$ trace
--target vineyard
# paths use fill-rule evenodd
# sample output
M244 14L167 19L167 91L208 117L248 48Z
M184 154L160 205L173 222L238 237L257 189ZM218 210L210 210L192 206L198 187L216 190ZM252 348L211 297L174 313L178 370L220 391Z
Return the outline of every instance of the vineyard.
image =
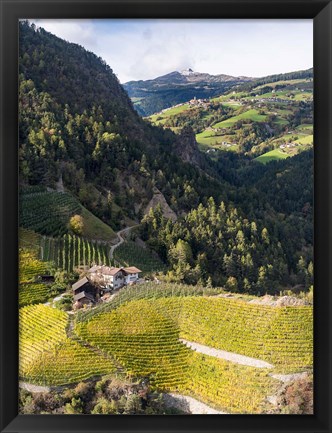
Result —
M75 235L67 234L61 237L55 238L43 236L32 231L21 228L19 234L19 241L21 246L35 252L39 259L44 261L53 263L55 267L66 270L70 272L76 267L81 266L90 266L92 263L109 265L109 244L102 242L89 240Z
M153 309L147 301L132 301L131 303L110 313L96 316L93 320L76 325L75 331L83 339L112 355L124 366L129 374L142 377L150 376L152 385L156 388L176 390L180 385L185 383L189 351L178 339L179 331L174 325L172 321Z
M31 304L42 303L48 301L51 296L51 294L47 285L42 283L38 284L31 283L29 284L20 284L19 289L19 307L26 306Z
M223 290L219 288L212 289L198 286L192 286L184 284L179 284L167 283L157 284L153 282L145 282L147 283L121 289L115 298L113 298L110 302L96 306L95 308L89 311L78 311L76 317L76 322L81 322L86 321L99 314L109 312L130 301L142 299L153 299L173 297L196 296L201 296L203 295L208 296L220 294Z
M276 381L269 376L270 370L262 370L257 368L237 365L230 362L195 353L179 342L180 330L176 324L181 316L181 309L179 303L177 310L172 310L172 318L161 312L166 311L174 304L172 298L159 299L160 303L168 304L166 308L162 308L153 301L144 299L137 301L133 301L109 313L100 314L89 321L77 324L75 330L81 338L111 354L124 366L129 374L142 377L149 376L153 387L165 391L176 391L194 396L220 409L236 413L259 413L265 397L276 389Z
M57 385L76 382L83 379L116 371L115 364L121 366L130 377L149 377L152 389L189 395L210 405L219 410L231 413L263 413L266 397L275 394L279 382L271 377L272 373L287 373L311 370L313 353L312 320L312 307L275 307L251 303L240 298L215 297L221 290L186 285L146 283L123 289L110 301L87 311L77 311L72 337L67 336L68 320L67 314L42 305L21 308L20 319L21 376L32 383ZM264 360L273 364L271 368L250 367L199 353L187 347L180 339L197 342L211 347Z
M37 259L36 255L33 251L25 249L26 248L21 248L19 252L19 279L20 283L24 283L33 282L36 278L39 275L47 273L50 265L49 263L46 263Z
M313 312L312 307L275 307L253 304L239 300L224 298L207 298L188 297L180 298L159 299L152 302L154 307L175 320L180 329L180 337L187 340L196 342L219 349L228 351L263 360L275 365L275 371L288 372L294 372L312 368L313 360Z
M19 306L22 307L27 305L46 302L51 298L56 296L60 291L59 287L55 285L39 282L38 277L44 274L49 274L51 263L43 262L36 258L37 254L36 250L28 250L22 247L19 252Z
M43 260L54 262L56 267L70 271L79 266L89 266L93 263L100 265L109 265L109 247L107 244L89 240L73 235L67 234L60 238L50 238L42 237L40 240L40 247Z
M278 384L269 374L278 372L289 373L312 368L313 343L312 328L312 307L275 307L252 304L239 299L217 298L208 295L216 294L217 290L171 284L161 285L146 284L142 286L123 290L108 304L91 311L79 313L75 330L81 338L113 355L133 375L150 377L154 386L163 390L177 392L192 396L211 405L217 409L232 413L262 413L266 397L275 394ZM253 357L271 362L276 368L264 369L240 365L224 360L194 352L179 343L179 338L195 341L212 347ZM171 360L176 360L175 365Z
M19 335L20 379L40 385L60 385L78 382L93 376L111 373L116 369L113 361L67 337L66 332L68 324L68 315L56 309L42 305L22 307L19 314Z
M238 365L230 362L193 352L188 360L188 379L185 386L180 386L180 391L182 394L191 395L203 401L212 406L230 413L250 414L261 413L266 396L271 395L276 391L277 386L277 382L268 375L271 372L256 368Z
M111 227L106 224L90 212L70 193L53 191L47 191L37 187L25 187L20 194L20 208L19 219L21 227L31 230L40 234L56 238L68 233L72 233L70 225L71 216L80 215L83 223L81 234L84 238L102 240L108 243L117 237Z
M76 214L80 214L81 210L81 205L73 196L67 193L62 193L54 191L37 191L39 192L24 193L20 195L20 213L19 218L20 222L20 226L45 235L54 236L61 236L68 232L68 224L71 217Z
M114 250L114 257L117 262L119 262L125 266L129 266L134 263L140 269L145 273L160 271L165 270L165 265L159 258L155 256L146 248L144 248L132 241L126 241Z

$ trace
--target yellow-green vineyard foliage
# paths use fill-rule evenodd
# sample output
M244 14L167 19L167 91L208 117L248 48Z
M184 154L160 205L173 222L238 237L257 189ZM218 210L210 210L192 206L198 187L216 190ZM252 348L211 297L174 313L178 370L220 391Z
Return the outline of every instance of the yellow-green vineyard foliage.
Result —
M19 315L19 373L22 380L42 385L60 385L77 382L92 376L110 373L116 370L113 361L72 340L67 338L66 329L68 325L68 315L63 312L41 304L21 308Z
M289 372L305 370L312 367L313 359L313 310L311 306L289 307L276 307L253 304L240 300L224 298L198 297L159 299L154 301L156 308L175 320L180 329L180 337L192 341L216 348L260 359L269 362L275 366L276 371Z
M125 367L128 373L134 376L150 376L153 386L157 388L176 390L180 384L184 384L187 376L189 350L179 341L179 330L173 321L156 311L151 303L145 300L131 302L127 305L120 307L114 311L96 316L90 321L77 324L75 330L81 338L111 354Z
M139 286L129 290L133 291L137 290L137 297L146 297L154 308L174 322L180 330L180 337L192 341L216 348L260 359L275 365L275 370L286 373L295 372L312 368L313 360L313 308L309 306L285 307L277 307L255 304L238 299L231 299L224 297L190 296L190 292L180 296L175 290L175 296L171 296L172 290L165 290L165 298L162 297L162 288L157 289L154 294L153 290L141 290ZM99 309L79 315L78 320L90 320L94 317L98 317L98 313L109 311L118 308L123 303L131 304L130 300L136 297L135 293L127 297L125 291L114 298L114 303L105 304Z
M49 270L50 264L40 261L37 257L37 252L21 248L19 252L19 306L22 307L32 304L43 303L49 300L52 295L54 296L60 291L55 289L50 285L46 283L38 282L38 275L49 274Z
M50 297L48 288L46 284L38 283L40 284L31 283L28 283L19 285L19 305L22 306L39 303L42 302L46 302Z
M43 352L27 372L27 378L35 383L46 384L50 384L53 386L74 383L96 376L104 375L115 372L116 369L113 361L96 353L89 349L70 339L66 339L60 344L55 346L53 350Z
M260 413L267 396L275 393L277 386L277 381L270 377L271 370L262 369L240 365L198 353L193 352L188 360L188 379L185 386L180 386L180 391L184 394L193 396L202 401L223 411L234 413Z
M49 265L46 263L39 260L38 259L35 252L30 251L22 247L19 252L19 280L21 283L25 283L33 281L39 275L47 273Z
M216 407L221 410L233 413L259 413L266 396L274 393L276 381L269 376L271 369L262 369L238 365L230 362L195 353L179 341L180 331L176 323L181 315L181 302L174 303L172 298L154 300L146 299L132 301L125 305L113 311L95 316L89 321L78 323L75 330L81 338L113 355L126 369L131 374L135 376L149 376L154 387L166 391L173 391L191 395Z

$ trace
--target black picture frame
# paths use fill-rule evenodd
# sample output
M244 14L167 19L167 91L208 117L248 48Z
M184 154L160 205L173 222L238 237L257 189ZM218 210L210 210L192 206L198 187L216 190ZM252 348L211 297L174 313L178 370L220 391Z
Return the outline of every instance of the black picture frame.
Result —
M139 432L143 433L154 432L166 433L187 432L255 432L286 433L305 432L326 433L332 431L331 366L331 278L332 268L331 264L332 148L332 109L331 63L332 57L332 1L320 0L209 0L205 1L187 0L172 1L82 0L0 0L1 26L1 125L0 172L1 204L0 211L1 249L0 253L1 323L1 412L0 431L6 433L13 432L95 432ZM314 22L314 133L315 137L314 180L315 206L314 213L315 295L314 318L315 359L314 366L314 392L315 406L314 415L244 415L148 416L74 415L18 415L17 395L18 391L18 240L17 236L18 218L18 113L17 91L18 85L18 19L23 18L127 18L281 18L312 18Z

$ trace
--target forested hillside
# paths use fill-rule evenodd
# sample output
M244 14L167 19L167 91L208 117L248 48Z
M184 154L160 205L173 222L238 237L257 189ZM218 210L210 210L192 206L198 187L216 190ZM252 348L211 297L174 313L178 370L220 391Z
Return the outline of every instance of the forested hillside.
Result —
M154 185L159 187L176 209L181 209L181 204L177 205L177 199L184 194L185 185L192 184L201 200L205 196L218 194L217 182L210 179L202 172L188 164L184 164L171 150L179 142L174 134L159 128L153 128L141 119L133 109L129 98L110 68L101 59L77 45L68 43L41 29L37 29L23 21L20 25L20 91L19 96L20 120L20 184L42 184L53 188L61 175L65 186L78 197L82 203L106 222L114 225L126 215L134 218L141 214L153 194Z
M90 211L114 229L143 221L139 234L164 262L165 278L169 280L212 285L224 285L230 290L258 293L276 293L281 290L308 290L312 283L312 260L313 152L310 145L293 157L263 165L253 158L269 147L278 146L273 141L282 128L299 128L310 137L310 121L312 128L311 72L295 73L285 77L276 76L245 84L237 90L209 101L209 106L180 109L175 106L172 116L154 120L155 125L139 117L126 93L108 65L101 59L77 45L66 42L26 22L20 22L20 92L19 96L20 150L21 213L25 227L54 236L59 234L45 231L46 223L37 204L33 209L41 223L33 222L22 197L30 186L59 190L59 184L68 195L68 202L74 203L78 213ZM277 85L286 87L277 88L290 100L296 100L294 111L290 106L274 109L277 114L257 110L249 104L263 104L259 99L268 98ZM239 152L221 151L215 155L207 154L203 141L208 139L206 132L215 134L214 141L228 133L238 141ZM158 207L146 215L148 202L159 193L177 217L176 223L166 219ZM50 202L45 192L42 198L33 192L33 203ZM65 223L61 221L61 236L68 231ZM208 130L209 125L219 125L215 131ZM299 81L279 84L282 79ZM267 83L276 83L270 88L265 88ZM74 214L65 209L70 218Z

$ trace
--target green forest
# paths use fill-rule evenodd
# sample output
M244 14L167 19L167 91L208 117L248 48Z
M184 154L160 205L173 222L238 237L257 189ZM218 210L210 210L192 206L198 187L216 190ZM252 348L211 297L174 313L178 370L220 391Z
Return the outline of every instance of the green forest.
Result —
M309 100L293 102L286 121L278 122L279 115L266 114L264 123L260 117L229 123L239 112L224 100L236 102L237 95L245 100L253 89L261 89L259 96L271 90L283 80L294 80L286 84L294 87L293 81L311 80L312 70L269 77L237 85L236 92L228 89L225 95L210 100L208 108L191 108L155 125L137 114L130 99L109 66L100 58L78 45L66 42L27 22L20 22L19 154L20 160L21 214L27 228L31 227L43 234L43 222L33 223L29 219L27 188L41 187L56 190L60 177L73 210L72 215L81 213L81 205L115 231L126 226L128 220L141 224L138 234L151 250L158 254L165 266L164 277L170 281L224 286L230 290L257 294L276 293L283 290L308 291L313 283L313 147L305 148L291 157L262 164L256 161L258 145L261 155L274 139L299 125L312 123L312 105ZM200 147L198 136L204 128L217 123L228 123L239 147L239 152L219 151L212 157ZM158 206L146 213L146 207L156 191L160 191L177 217L176 222L166 218ZM61 236L68 230L62 221L61 229L48 235ZM310 92L310 82L306 82L305 92Z

